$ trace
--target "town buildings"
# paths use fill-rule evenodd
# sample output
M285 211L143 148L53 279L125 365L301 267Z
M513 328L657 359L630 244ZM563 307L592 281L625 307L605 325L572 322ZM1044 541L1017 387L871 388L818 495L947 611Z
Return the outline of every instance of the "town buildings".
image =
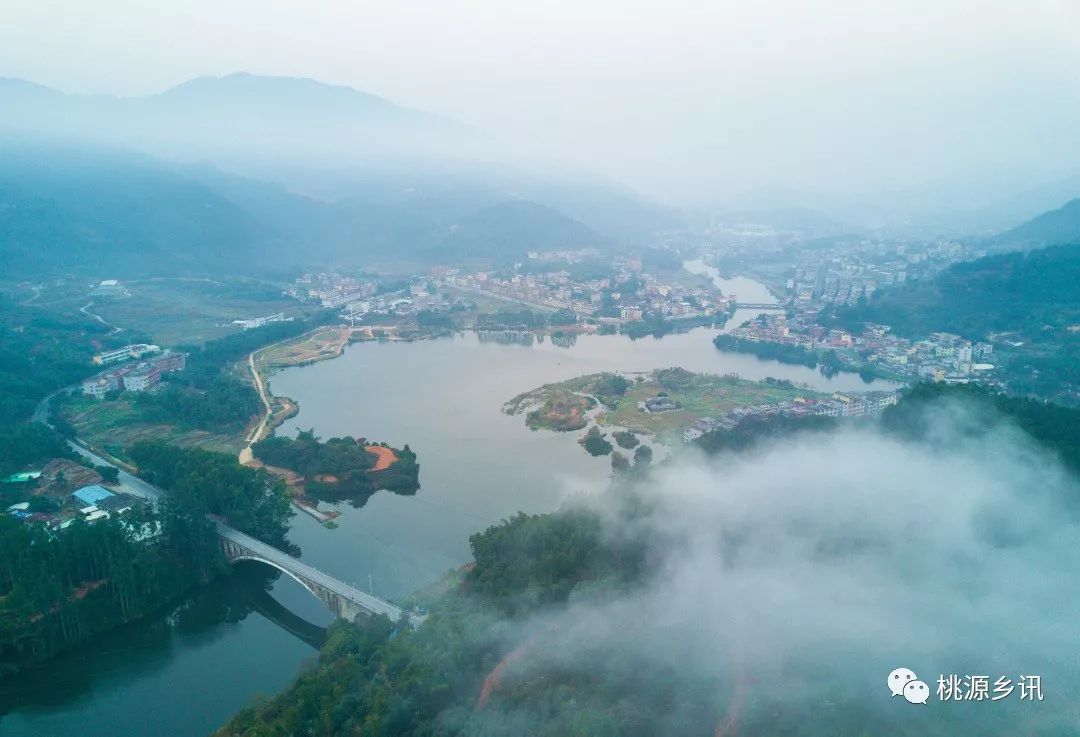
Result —
M139 358L145 354L157 352L161 350L159 346L147 344L131 344L119 348L101 352L93 357L92 361L97 364L101 365L105 365L135 358Z
M184 370L186 363L186 354L169 350L166 350L157 356L137 363L123 365L100 373L83 381L81 389L83 394L102 400L109 392L120 391L140 392L150 390L158 384L163 374Z
M236 325L245 330L261 327L264 325L276 322L291 322L294 318L290 316L286 316L284 312L279 312L272 315L247 319L232 320L232 324Z

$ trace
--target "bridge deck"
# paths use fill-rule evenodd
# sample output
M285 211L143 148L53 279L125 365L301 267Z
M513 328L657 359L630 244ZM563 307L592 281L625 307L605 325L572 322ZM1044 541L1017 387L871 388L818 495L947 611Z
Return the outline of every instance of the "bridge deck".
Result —
M783 304L775 303L746 303L736 302L734 306L738 309L750 309L773 310L785 310L786 308Z
M398 620L405 611L381 599L342 582L295 558L257 539L219 522L216 527L221 538L227 539L301 578L306 579L356 604L374 614L382 614L394 621ZM416 615L409 613L410 620L416 619Z

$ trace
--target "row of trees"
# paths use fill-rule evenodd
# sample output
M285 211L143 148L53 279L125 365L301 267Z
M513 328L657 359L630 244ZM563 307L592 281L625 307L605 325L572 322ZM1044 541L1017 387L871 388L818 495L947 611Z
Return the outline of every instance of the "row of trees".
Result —
M254 469L239 465L234 456L195 448L183 448L160 441L143 441L131 446L129 453L145 479L169 492L168 500L178 515L187 519L193 527L200 527L194 521L212 515L224 518L231 526L287 551L292 547L285 538L288 520L292 514L288 492L280 479L261 469Z
M123 519L115 518L88 524L80 520L54 534L40 525L27 525L13 517L0 516L0 675L44 659L87 639L96 633L137 618L165 604L197 580L184 546L140 542L141 536L158 534L161 521L157 516L133 512Z
M218 432L227 432L241 429L253 415L259 412L262 405L256 390L246 383L221 373L202 389L193 386L182 379L165 383L164 388L158 392L136 394L133 402L146 422L175 424L181 427Z

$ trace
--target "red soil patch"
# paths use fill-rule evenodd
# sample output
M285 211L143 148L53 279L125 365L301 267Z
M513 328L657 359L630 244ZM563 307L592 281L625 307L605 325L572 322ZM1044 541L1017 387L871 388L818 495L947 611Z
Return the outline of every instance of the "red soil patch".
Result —
M74 590L71 596L72 599L77 600L83 599L89 592L101 587L107 583L107 579L102 579L85 583Z
M392 449L383 446L367 445L364 450L377 456L376 464L369 471L380 471L389 468L393 463L397 461L397 457L394 453Z
M85 582L73 589L69 597L69 601L76 601L85 598L90 592L103 586L107 583L107 579L100 579L93 581ZM31 615L30 621L35 623L44 618L45 614L41 612ZM55 614L62 608L59 602L50 607L49 613Z
M504 657L494 668L485 679L480 693L474 707L474 712L483 710L491 696L500 684L504 673L511 664L522 659L528 655L538 642L540 635L533 635Z
M339 478L337 476L330 474L319 474L314 477L315 481L322 483L335 484L339 482Z

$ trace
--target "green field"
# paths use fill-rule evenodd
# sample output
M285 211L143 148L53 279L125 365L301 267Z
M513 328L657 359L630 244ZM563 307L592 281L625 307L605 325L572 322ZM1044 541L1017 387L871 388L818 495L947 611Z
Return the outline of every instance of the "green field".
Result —
M101 316L106 322L130 332L147 336L155 343L168 346L198 344L238 332L239 328L231 324L233 320L264 316L280 312L299 318L317 309L281 295L281 286L249 280L191 280L178 278L134 281L124 283L131 297L85 298L82 303L93 301L90 311Z
M73 397L63 402L62 415L74 426L77 436L95 448L100 448L121 459L126 459L126 448L142 440L162 440L186 447L197 447L235 454L243 447L242 432L234 435L218 434L197 430L183 430L171 425L155 423L145 423L129 401L122 399L110 401L84 397Z

